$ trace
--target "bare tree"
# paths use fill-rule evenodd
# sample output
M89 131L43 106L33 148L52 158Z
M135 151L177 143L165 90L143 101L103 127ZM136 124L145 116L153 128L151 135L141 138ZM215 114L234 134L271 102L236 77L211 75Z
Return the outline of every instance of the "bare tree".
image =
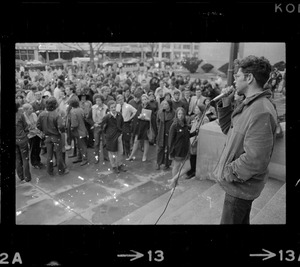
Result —
M90 65L93 73L95 70L95 64L94 59L95 55L98 55L102 49L104 45L104 43L88 43L88 47L86 43L61 43L64 45L72 49L79 51L86 52L89 50L90 58Z
M154 64L154 59L155 55L157 52L159 47L158 43L148 43L150 48L152 60L152 64Z

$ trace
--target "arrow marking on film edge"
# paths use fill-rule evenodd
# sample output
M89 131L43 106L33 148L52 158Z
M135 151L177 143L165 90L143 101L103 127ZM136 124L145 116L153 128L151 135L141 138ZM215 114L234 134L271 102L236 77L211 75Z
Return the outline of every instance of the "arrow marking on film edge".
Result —
M262 261L267 260L271 258L276 256L276 254L265 249L261 249L265 252L267 252L267 254L250 254L250 256L255 257L255 256L258 257L266 257L261 260L264 260Z
M134 253L136 254L120 254L116 256L121 257L133 257L133 258L129 260L131 261L135 260L144 256L145 255L141 253L133 250L129 250Z

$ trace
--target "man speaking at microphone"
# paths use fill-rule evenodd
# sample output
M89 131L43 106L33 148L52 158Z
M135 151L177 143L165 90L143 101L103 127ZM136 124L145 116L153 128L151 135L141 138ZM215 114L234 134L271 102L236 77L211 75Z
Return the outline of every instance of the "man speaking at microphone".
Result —
M253 200L259 197L268 178L268 167L271 157L275 141L276 123L276 112L270 99L273 93L268 89L264 89L264 85L268 81L271 70L271 66L268 60L263 57L249 56L243 59L235 61L235 70L238 70L234 76L235 80L236 94L245 96L245 100L234 109L232 104L234 93L230 88L223 89L222 93L225 95L231 92L229 96L224 97L219 101L217 106L219 122L222 132L227 135L226 143L214 172L214 174L222 188L226 192L221 220L221 224L250 224L250 213Z

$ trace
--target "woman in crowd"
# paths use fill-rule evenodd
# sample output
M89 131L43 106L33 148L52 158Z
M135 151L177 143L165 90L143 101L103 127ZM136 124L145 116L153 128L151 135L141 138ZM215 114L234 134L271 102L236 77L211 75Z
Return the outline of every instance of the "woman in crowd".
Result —
M122 138L123 120L121 113L116 111L116 103L113 99L108 102L108 107L110 112L104 117L100 126L103 127L107 144L107 149L110 161L112 167L114 172L118 174L121 171L127 171L124 167L121 160L123 152Z
M151 119L151 117L153 121L154 116L149 103L149 99L147 95L143 94L141 98L142 104L142 105L138 107L136 114L138 121L137 119L136 133L133 146L132 151L130 155L126 160L132 160L134 159L134 155L136 152L138 148L139 143L142 139L144 142L144 148L142 160L144 163L147 159L147 156L149 148L149 140L147 134L148 131L150 127Z
M28 103L27 103L23 105L23 110L25 119L29 129L28 138L29 138L30 152L30 161L32 166L37 169L40 169L43 165L41 162L40 154L41 150L40 143L41 145L41 139L44 139L44 134L36 127L38 117L37 116L33 111L32 105Z
M157 154L157 162L156 169L158 170L160 169L160 165L164 164L166 170L169 169L170 165L171 165L171 161L168 156L169 155L168 136L171 124L173 123L173 118L174 120L175 113L172 108L172 101L163 101L162 104L161 108L158 112L157 117L157 122L158 132L156 140L156 143L158 147Z
M164 100L168 100L167 101L169 100L170 102L172 100L172 96L171 93L167 92L166 94L165 92L164 99Z
M194 132L190 133L188 127L185 116L185 111L183 108L179 107L176 111L175 119L170 128L169 136L168 141L170 149L170 153L169 154L170 158L173 162L172 174L172 178L173 179L169 180L170 184L169 186L172 187L176 186L178 179L189 171L190 169L189 153L190 147L190 138L198 134L198 127Z
M203 120L202 118L204 110L205 112L205 107L203 104L199 104L195 107L194 111L194 115L195 114L191 121L191 132L193 132L199 129L200 125L200 122L202 125L209 122L209 118L205 115L204 114ZM195 176L196 169L197 153L197 140L198 136L197 135L195 136L190 138L190 145L191 143L190 150L190 163L191 169L187 172L187 176L188 175L186 179L189 179ZM201 123L201 118L203 122Z

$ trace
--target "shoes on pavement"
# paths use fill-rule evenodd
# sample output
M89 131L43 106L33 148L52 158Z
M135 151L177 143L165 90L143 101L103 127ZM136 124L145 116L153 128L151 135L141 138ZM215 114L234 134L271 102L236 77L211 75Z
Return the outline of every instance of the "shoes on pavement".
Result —
M113 167L113 172L117 174L121 173L120 172L118 168L117 167Z
M160 165L158 164L156 164L156 168L154 169L159 170L160 170Z
M61 176L69 173L69 170L67 168L63 171L65 172L59 173L60 176L61 174Z
M124 168L124 164L123 164L119 166L118 165L118 170L123 172L127 172L127 169Z
M135 159L135 157L129 157L125 160L128 161L134 161Z
M82 162L82 159L76 159L72 162L75 163Z
M80 164L80 166L83 166L87 164L89 162L87 160L83 160Z
M43 168L44 166L44 164L40 162L37 164L39 167L39 168Z
M190 173L192 174L188 174L188 176L184 179L190 179L194 177L195 175L195 173Z

